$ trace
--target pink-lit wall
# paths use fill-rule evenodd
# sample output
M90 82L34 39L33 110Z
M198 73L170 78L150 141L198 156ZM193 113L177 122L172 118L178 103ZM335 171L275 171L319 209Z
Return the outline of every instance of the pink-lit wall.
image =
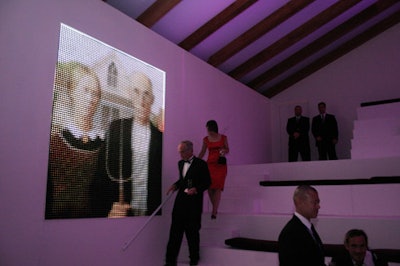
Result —
M121 251L122 247L145 221L145 218L60 220L44 220L45 196L50 123L52 108L53 78L57 57L60 22L72 27L142 60L166 72L166 122L163 151L163 186L165 191L177 177L177 143L185 138L194 141L195 154L199 152L202 138L206 135L205 122L210 119L217 119L222 133L227 135L232 151L228 158L230 164L259 163L271 160L270 139L270 101L208 65L99 0L75 0L65 1L43 0L34 1L24 0L6 1L0 2L0 31L1 35L0 71L2 94L0 101L1 125L0 186L1 208L0 265L162 265L170 220L170 201L162 217L157 217L140 237L125 251Z
M311 118L318 114L317 104L321 101L327 102L327 112L336 115L339 128L339 141L337 145L337 151L339 159L351 159L351 140L353 136L354 122L357 118L357 109L362 102L386 100L400 97L400 51L399 47L400 39L400 25L396 25L334 62L294 85L290 88L272 99L273 104L272 111L272 125L278 126L273 129L273 162L287 161L287 134L285 130L288 115L293 115L293 107L297 104L303 105L303 114ZM312 159L317 160L317 152L313 138L311 138Z
M274 146L272 136L276 136L280 129L273 119L272 104L275 100L266 99L192 56L99 0L73 0L65 1L43 0L8 0L0 2L0 78L2 95L0 101L1 134L0 143L0 202L1 206L0 265L162 265L170 219L171 202L167 203L164 215L155 219L126 251L122 251L122 247L145 222L146 218L60 220L44 221L44 214L49 136L54 70L57 59L59 24L64 23L107 43L112 46L164 70L167 74L166 111L166 125L164 137L163 185L165 190L176 177L177 143L183 139L193 139L197 152L205 132L205 122L210 118L218 120L222 132L228 135L232 152L227 159L233 165L270 162L281 147ZM328 73L322 71L283 95L294 93L290 100L278 97L276 101L294 101L301 94L303 100L310 99L298 90L314 94L311 106L327 92L315 86L308 90L309 82L326 85L334 80L338 85L344 83L342 65L333 65ZM341 118L346 116L348 107L342 111L339 107L344 98L329 94L328 107ZM399 26L379 39L378 47L368 46L361 51L368 54L372 50L385 50L385 37L390 39L391 34L398 36ZM354 98L361 97L363 87L352 81L352 88L359 92L354 94ZM397 58L385 53L385 59L400 62ZM358 76L362 76L363 69L351 68ZM398 84L398 74L387 78ZM349 56L346 61L357 61L359 57ZM392 96L399 92L391 89L387 96ZM324 82L326 76L330 77L329 82ZM370 65L374 62L363 62Z

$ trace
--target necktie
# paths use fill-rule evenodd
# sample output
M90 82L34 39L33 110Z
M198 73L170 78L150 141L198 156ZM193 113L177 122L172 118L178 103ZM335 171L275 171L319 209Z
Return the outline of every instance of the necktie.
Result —
M311 225L311 234L318 246L322 251L322 249L321 242L318 234L315 229L313 225Z

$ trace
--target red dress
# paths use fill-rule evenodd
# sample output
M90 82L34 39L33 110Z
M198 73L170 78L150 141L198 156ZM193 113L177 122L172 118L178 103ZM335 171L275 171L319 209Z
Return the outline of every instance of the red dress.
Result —
M226 137L225 135L221 135L221 139L219 141L215 142L210 142L206 136L203 140L206 145L208 149L208 155L207 162L209 169L211 177L212 182L210 187L208 188L213 189L219 189L223 190L224 188L225 179L227 174L227 165L222 165L217 163L219 157L219 153L220 149L225 147L225 143Z

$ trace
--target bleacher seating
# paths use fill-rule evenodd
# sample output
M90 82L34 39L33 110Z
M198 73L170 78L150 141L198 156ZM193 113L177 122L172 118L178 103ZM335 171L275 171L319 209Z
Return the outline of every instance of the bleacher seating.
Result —
M370 247L389 261L390 266L400 265L400 211L400 152L393 152L388 148L378 150L375 144L368 148L356 145L369 137L365 135L367 127L374 127L373 122L380 123L375 132L380 128L389 132L381 138L391 139L394 149L400 148L400 143L395 140L400 133L400 127L394 126L386 126L385 114L393 112L400 113L400 101L386 103L385 107L374 105L364 106L358 110L358 122L355 122L355 137L351 160L321 161L243 165L229 165L228 175L216 221L210 219L211 204L205 193L201 237L201 265L250 265L255 266L262 265L279 266L277 255L278 247L276 242L280 231L293 214L294 208L292 198L295 187L300 184L309 184L315 186L320 193L321 207L318 217L314 223L324 243L327 254L326 263L329 257L343 250L343 238L346 231L353 228L365 229L370 239ZM181 266L187 262L187 245L184 240L184 245L181 249L180 260ZM389 123L396 125L397 118Z
M256 239L250 238L236 237L236 238L225 239L225 244L230 247L238 249L258 251L271 252L278 252L278 242L276 241ZM372 249L372 251L389 262L393 262L400 263L400 249ZM324 244L324 252L327 257L333 257L342 253L346 251L343 244Z
M396 101L390 101L382 104L376 103L372 105L363 106L357 109L357 119L354 123L353 138L351 141L351 159L370 158L377 158L389 156L400 156L400 102Z

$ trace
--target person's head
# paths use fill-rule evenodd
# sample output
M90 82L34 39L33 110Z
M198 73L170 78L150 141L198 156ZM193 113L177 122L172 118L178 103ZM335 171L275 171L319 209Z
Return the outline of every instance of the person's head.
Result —
M345 236L344 244L346 249L349 253L352 259L358 263L362 263L364 260L368 246L368 238L366 234L363 230L357 229L352 229L347 232Z
M294 193L293 198L295 206L297 212L309 220L313 218L316 218L318 214L318 210L320 209L320 201L317 190L314 188L310 186L306 185L301 185L296 188L296 189Z
M178 152L183 160L188 160L189 158L193 156L193 144L191 141L187 140L180 142L178 146Z
M218 133L218 126L216 121L214 120L209 120L208 122L207 120L206 127L208 132L211 132Z
M143 124L147 124L150 120L151 108L154 101L154 96L153 92L152 83L148 76L143 73L139 72L135 72L130 76L128 77L129 81L128 90L128 97L132 100L134 111L134 118L138 121Z
M318 109L320 114L324 114L326 111L326 106L325 102L322 102L318 103Z
M298 106L295 106L294 110L295 116L301 116L302 114L302 107L300 105L296 105Z
M70 62L68 63L60 63L57 65L56 76L56 84L64 88L69 99L71 110L75 118L78 116L91 120L96 112L101 96L100 82L95 72L88 67L78 62Z

